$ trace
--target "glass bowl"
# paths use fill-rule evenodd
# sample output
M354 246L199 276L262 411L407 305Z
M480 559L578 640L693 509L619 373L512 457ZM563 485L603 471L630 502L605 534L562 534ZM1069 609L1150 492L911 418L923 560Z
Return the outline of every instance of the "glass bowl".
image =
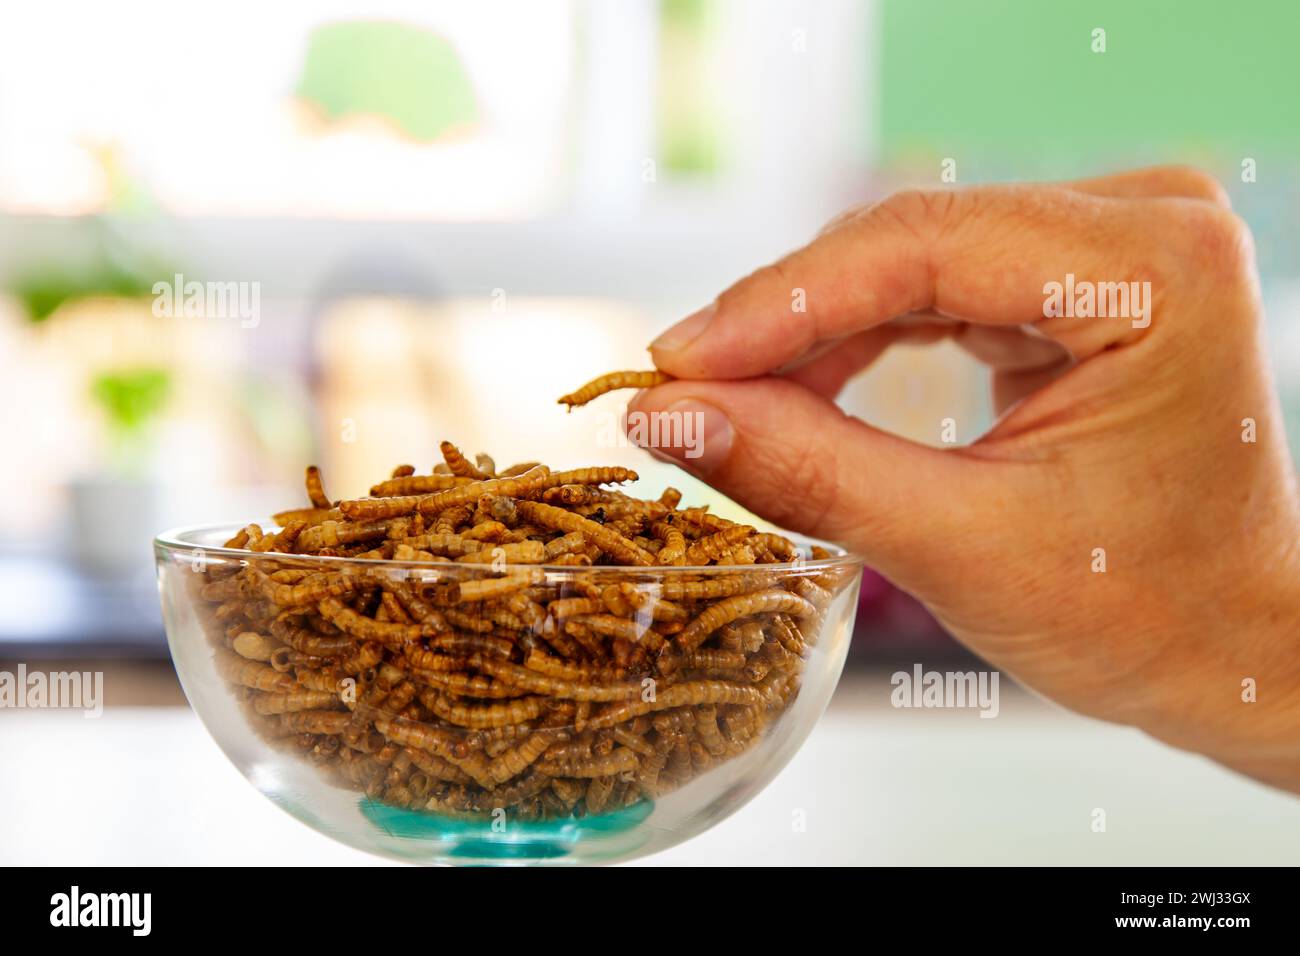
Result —
M398 860L442 864L584 863L626 860L668 848L718 823L754 796L788 763L824 710L842 672L856 611L862 559L830 546L798 539L800 557L786 564L651 568L401 562L257 552L223 547L240 526L175 529L154 540L160 595L169 647L187 698L223 751L258 790L308 826L351 846ZM433 612L420 623L360 624L347 612L367 601L376 609L395 595ZM514 614L483 592L513 593L521 588L545 614ZM816 543L832 557L804 559Z

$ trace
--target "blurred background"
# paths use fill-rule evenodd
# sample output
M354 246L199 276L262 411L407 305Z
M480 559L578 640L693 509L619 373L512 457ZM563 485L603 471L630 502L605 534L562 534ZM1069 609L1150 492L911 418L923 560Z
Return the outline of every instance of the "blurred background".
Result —
M6 440L0 492L0 661L81 660L109 670L109 704L182 703L167 666L148 541L164 526L245 520L303 502L302 467L319 462L332 497L359 494L399 461L430 468L442 437L505 462L540 458L555 466L617 462L639 468L647 493L671 483L723 514L738 510L707 488L609 439L616 397L566 416L554 398L605 369L645 367L647 342L738 277L805 241L838 210L904 187L1077 177L1159 162L1195 163L1219 177L1256 236L1274 360L1293 448L1300 448L1300 114L1295 105L1300 7L1187 0L1036 3L1031 0L651 0L446 3L334 0L282 5L233 1L111 5L52 0L0 9L0 407ZM990 422L986 375L955 348L895 349L841 397L849 412L919 440L936 442L946 416L971 440ZM850 666L868 674L904 661L961 661L963 653L916 603L868 571ZM191 281L232 289L226 308L185 307Z

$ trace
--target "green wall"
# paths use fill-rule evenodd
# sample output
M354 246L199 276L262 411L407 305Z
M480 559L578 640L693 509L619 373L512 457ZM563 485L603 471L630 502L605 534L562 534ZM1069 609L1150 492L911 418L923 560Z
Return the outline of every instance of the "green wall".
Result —
M1094 0L882 0L881 134L884 160L905 162L920 155L951 156L996 164L1010 171L1055 166L1063 174L1093 167L1098 157L1158 159L1168 156L1293 157L1300 142L1300 3L1284 0L1240 2L1229 0ZM1106 29L1106 53L1092 53L1092 29Z

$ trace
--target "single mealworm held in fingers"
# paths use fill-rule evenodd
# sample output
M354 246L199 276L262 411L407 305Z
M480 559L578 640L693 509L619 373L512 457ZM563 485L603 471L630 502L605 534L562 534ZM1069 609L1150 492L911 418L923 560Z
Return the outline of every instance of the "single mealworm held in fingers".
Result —
M560 397L557 401L571 408L581 406L610 391L629 388L640 389L653 387L673 380L667 374L657 370L650 371L618 371L605 374L585 384L575 391Z

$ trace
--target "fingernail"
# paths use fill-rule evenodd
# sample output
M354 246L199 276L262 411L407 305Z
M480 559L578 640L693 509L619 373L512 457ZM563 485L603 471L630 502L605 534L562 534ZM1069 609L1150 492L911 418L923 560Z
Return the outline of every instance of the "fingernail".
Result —
M662 410L648 411L629 411L627 421L628 438L633 444L651 450L657 457L672 461L697 474L709 474L727 460L734 440L734 429L725 414L714 405L694 399L682 399Z
M687 347L705 331L716 311L716 303L711 303L668 329L652 342L650 348L666 351L679 351Z

